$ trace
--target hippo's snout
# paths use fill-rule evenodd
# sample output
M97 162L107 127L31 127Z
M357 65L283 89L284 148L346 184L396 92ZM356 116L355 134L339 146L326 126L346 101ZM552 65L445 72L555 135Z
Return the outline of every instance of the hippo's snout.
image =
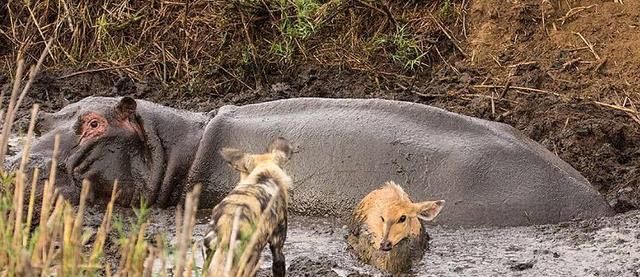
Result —
M392 245L391 241L387 240L385 240L380 243L380 250L385 251L390 251L392 249Z

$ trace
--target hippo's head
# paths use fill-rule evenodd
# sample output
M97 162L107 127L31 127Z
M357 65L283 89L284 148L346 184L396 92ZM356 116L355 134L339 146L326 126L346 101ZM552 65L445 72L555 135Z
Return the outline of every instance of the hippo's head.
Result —
M59 135L60 139L57 172L56 187L60 188L66 198L74 202L77 196L72 193L78 189L84 179L90 180L93 196L109 195L115 180L118 180L119 186L125 190L122 201L131 200L132 193L126 193L126 191L139 191L140 187L147 185L150 174L150 149L141 116L137 113L137 105L134 99L126 97L121 99L109 98L88 98L70 105L55 113L41 113L39 117L38 130L42 135L34 144L32 148L32 158L41 157L49 167L54 145L55 136Z

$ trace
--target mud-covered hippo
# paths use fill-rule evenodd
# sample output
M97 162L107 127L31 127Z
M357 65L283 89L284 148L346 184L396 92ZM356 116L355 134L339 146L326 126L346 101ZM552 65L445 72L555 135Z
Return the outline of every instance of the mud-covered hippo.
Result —
M120 204L136 203L141 196L159 208L177 204L184 193L195 183L202 183L204 187L200 202L202 207L213 207L231 190L237 179L217 153L224 146L260 151L263 145L254 145L280 135L289 139L296 145L295 161L288 170L294 179L296 189L292 193L291 212L305 215L348 216L360 199L384 181L393 180L403 183L406 192L417 199L445 199L448 207L439 216L437 223L455 226L474 226L479 225L508 226L553 223L578 218L588 218L612 215L612 209L576 170L541 146L508 125L460 115L426 105L386 100L298 98L241 106L224 106L210 113L196 113L178 110L141 100L122 98L89 97L66 107L55 113L42 115L41 136L33 146L33 159L43 161L50 157L55 132L62 136L57 185L67 198L77 201L81 179L90 179L96 198L108 197L112 182L117 178L124 190L120 195Z

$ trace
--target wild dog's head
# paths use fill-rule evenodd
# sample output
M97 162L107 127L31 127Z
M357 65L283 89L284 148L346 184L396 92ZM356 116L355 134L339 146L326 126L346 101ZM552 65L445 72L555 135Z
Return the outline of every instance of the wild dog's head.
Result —
M271 142L264 153L260 154L249 153L239 149L231 148L223 148L220 153L224 160L234 169L240 173L240 185L255 185L259 187L269 183L277 185L281 194L276 198L284 200L284 209L285 213L288 194L287 190L291 188L291 179L282 168L292 156L292 147L286 139L279 137ZM275 193L259 193L242 191L236 193L232 192L219 204L214 209L209 226L210 230L205 237L203 243L203 254L207 258L206 265L219 265L222 259L219 242L228 242L236 210L240 206L244 207L238 217L244 220L251 218L256 218L270 201L276 199ZM241 222L238 229L240 237L247 237L241 234L253 234L255 226L248 222ZM240 189L236 187L234 191ZM254 213L250 217L249 213Z
M224 160L234 169L240 173L240 181L244 182L254 169L275 166L281 168L286 164L291 157L293 152L292 147L288 140L281 137L278 137L271 142L267 148L265 153L259 154L252 154L236 148L223 148L220 153Z

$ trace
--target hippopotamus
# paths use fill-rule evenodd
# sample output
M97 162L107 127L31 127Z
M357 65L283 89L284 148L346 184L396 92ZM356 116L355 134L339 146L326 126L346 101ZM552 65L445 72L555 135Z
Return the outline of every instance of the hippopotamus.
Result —
M115 179L122 189L117 202L121 205L134 205L141 200L160 208L179 204L184 194L196 184L203 184L199 208L211 208L223 199L236 183L238 178L217 154L223 146L260 151L264 141L280 136L288 138L294 144L295 160L287 171L293 176L295 187L291 194L290 212L299 215L347 218L360 199L387 180L402 183L405 191L417 199L444 199L448 205L434 222L441 225L458 226L513 226L554 223L578 219L608 216L615 213L604 199L577 170L543 147L509 125L466 116L423 104L379 99L348 99L294 98L240 106L227 105L206 113L184 111L133 98L89 97L51 113L42 113L38 124L41 135L33 144L32 157L41 165L47 165L51 156L55 134L59 134L60 141L56 187L71 202L78 201L81 181L90 180L94 200L109 197Z

